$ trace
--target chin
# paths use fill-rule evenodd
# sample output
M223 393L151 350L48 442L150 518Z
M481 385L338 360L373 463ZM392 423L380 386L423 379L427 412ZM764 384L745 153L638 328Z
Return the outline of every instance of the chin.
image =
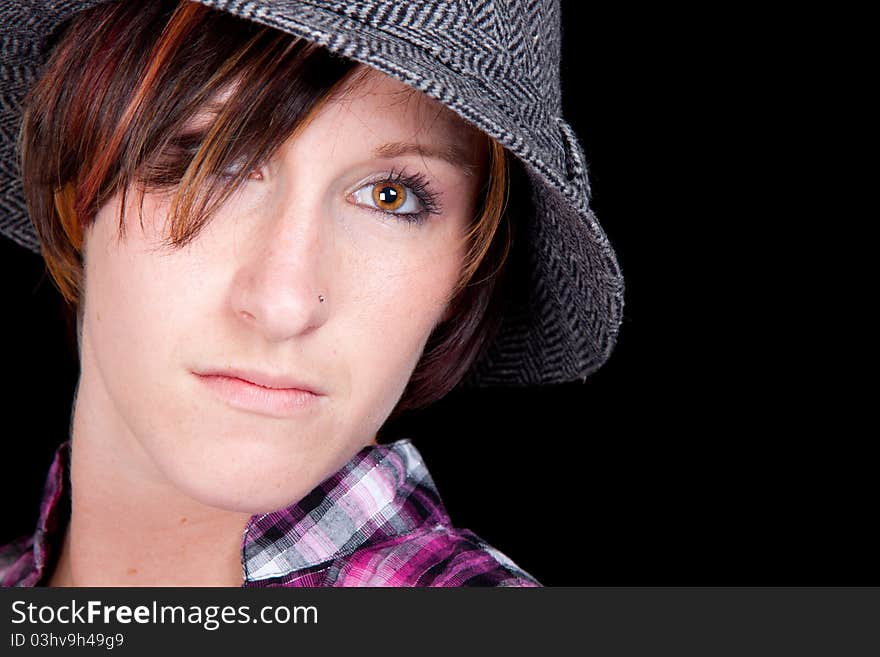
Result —
M278 510L296 502L308 493L313 486L305 488L290 485L292 480L275 481L264 477L251 476L244 478L212 477L201 474L197 477L173 482L182 493L204 505L229 512L253 514L263 514Z
M287 506L305 496L321 480L314 480L316 473L298 466L309 462L301 457L297 458L291 450L271 450L269 455L258 449L259 454L245 450L219 450L212 454L208 448L201 448L197 455L180 453L164 454L158 465L169 484L183 495L203 505L231 512L257 514L270 512Z

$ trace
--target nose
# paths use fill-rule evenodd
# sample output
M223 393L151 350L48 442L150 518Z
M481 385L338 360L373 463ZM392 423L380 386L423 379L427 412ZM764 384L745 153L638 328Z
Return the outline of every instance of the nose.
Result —
M326 223L317 218L314 211L296 207L290 198L279 199L270 216L263 216L255 221L251 230L238 231L236 250L241 260L234 279L231 303L236 316L253 330L259 331L268 342L280 342L314 330L325 321L331 304L327 282L331 256L327 251Z

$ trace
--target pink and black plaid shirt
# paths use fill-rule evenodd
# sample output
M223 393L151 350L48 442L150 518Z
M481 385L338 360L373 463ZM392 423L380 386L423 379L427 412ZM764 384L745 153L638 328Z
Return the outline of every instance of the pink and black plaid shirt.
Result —
M244 587L437 586L540 586L538 581L469 530L453 527L422 457L408 438L386 445L367 445L346 464L295 504L272 513L251 516L240 545ZM36 533L0 547L0 585L26 587L45 585L57 558L70 512L69 472L70 444L68 440L57 449L46 481Z

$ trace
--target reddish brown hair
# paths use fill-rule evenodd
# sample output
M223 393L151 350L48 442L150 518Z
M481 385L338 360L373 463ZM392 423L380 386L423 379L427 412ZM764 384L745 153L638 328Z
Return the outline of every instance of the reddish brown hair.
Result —
M141 195L149 189L174 189L167 245L179 249L194 239L216 210L253 170L302 127L343 82L372 70L297 37L195 3L174 1L145 3L109 2L79 13L62 32L38 83L28 93L20 138L21 164L27 202L49 271L73 316L81 309L83 265L83 231L107 201L121 191L119 234L123 238L125 197L131 182ZM448 319L436 327L392 416L437 401L456 385L497 330L501 312L497 289L513 238L513 226L505 214L509 173L507 152L494 140L480 133L487 141L488 157L479 207L468 229L466 254L459 280L450 301ZM205 136L183 135L183 126L217 94L235 88ZM241 163L235 176L218 176L234 163Z

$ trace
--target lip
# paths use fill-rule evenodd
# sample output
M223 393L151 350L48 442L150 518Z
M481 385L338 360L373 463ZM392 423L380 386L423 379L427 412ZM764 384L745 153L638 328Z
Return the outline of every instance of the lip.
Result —
M196 371L195 374L201 376L217 376L235 378L264 388L279 389L295 389L310 392L316 395L320 395L324 393L313 385L304 381L280 375L275 375L252 370L227 368L227 369L200 372Z
M323 395L304 384L287 378L252 372L235 371L234 373L224 372L193 373L218 397L232 407L273 417L289 417L314 407Z

